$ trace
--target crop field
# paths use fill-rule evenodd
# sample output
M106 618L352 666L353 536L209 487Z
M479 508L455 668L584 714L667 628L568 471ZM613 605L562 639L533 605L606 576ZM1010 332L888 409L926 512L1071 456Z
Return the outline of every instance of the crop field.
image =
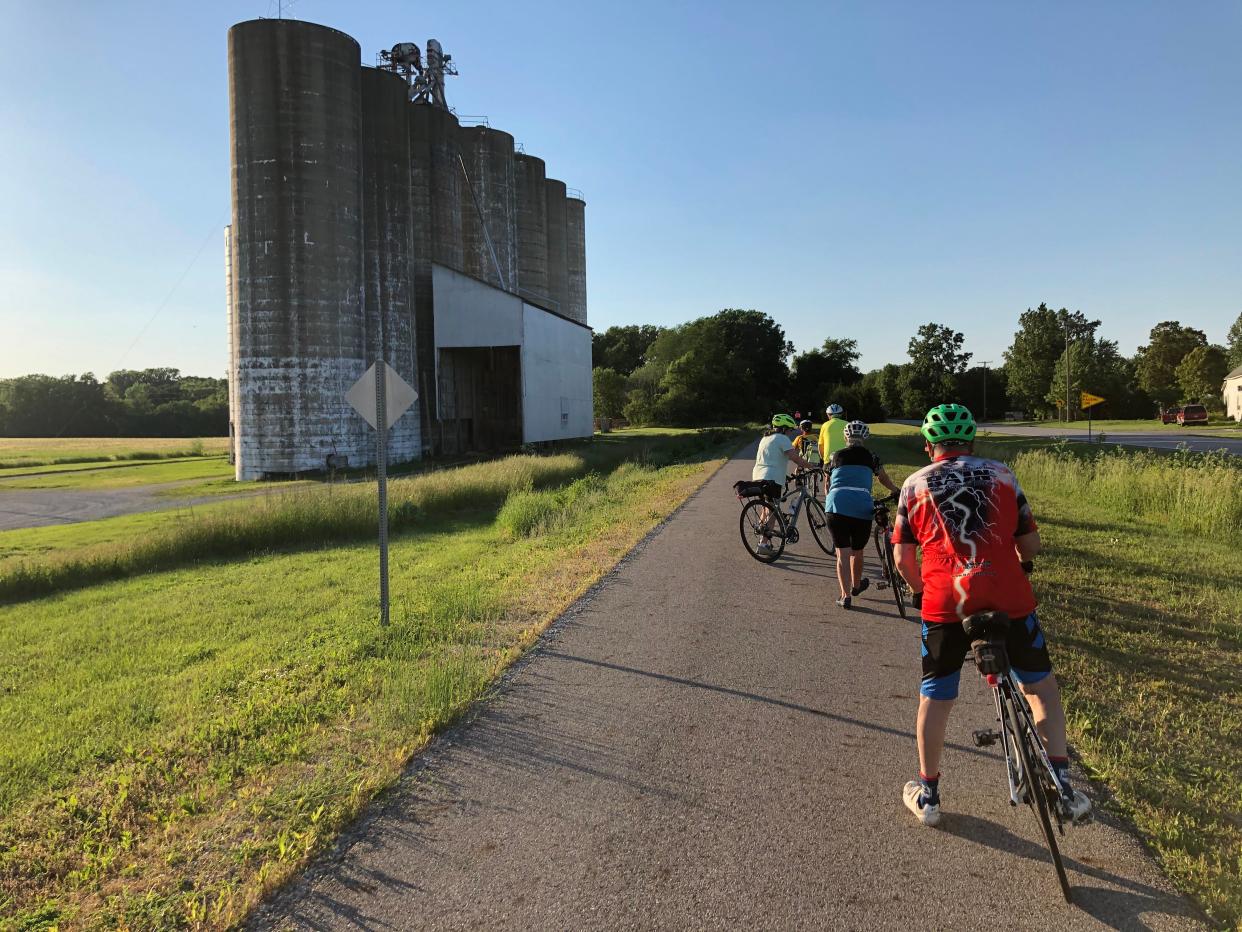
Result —
M1010 462L1032 504L1044 544L1033 579L1066 699L1071 742L1086 770L1108 786L1108 806L1136 825L1171 877L1225 927L1242 924L1242 674L1242 586L1238 585L1242 539L1242 462L1236 457L1158 453L1042 444L1026 438L988 437L980 451ZM895 478L927 463L913 428L879 425L876 447Z
M202 438L0 438L0 469L65 464L136 460L146 460L224 455L228 450L228 439L224 437Z
M620 432L561 455L516 457L392 481L392 625L380 630L375 602L374 490L363 484L285 495L242 509L226 502L188 517L131 516L104 527L11 532L24 557L0 565L8 605L0 607L0 655L14 660L0 692L0 912L21 928L227 926L330 841L434 733L475 699L542 629L699 485L744 437L740 431Z

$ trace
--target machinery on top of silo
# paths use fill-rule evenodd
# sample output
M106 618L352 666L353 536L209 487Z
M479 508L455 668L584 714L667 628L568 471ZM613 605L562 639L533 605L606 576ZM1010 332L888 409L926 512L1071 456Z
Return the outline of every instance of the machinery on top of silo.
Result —
M337 30L289 19L242 22L228 31L233 213L226 237L230 421L238 479L372 464L375 436L344 400L344 393L369 365L382 358L419 391L419 403L394 425L388 451L395 461L453 449L479 449L589 434L589 330L586 326L584 202L546 176L543 160L516 151L512 136L486 124L463 127L446 102L445 79L458 71L438 42L397 44L378 55L377 68L363 67L357 42Z

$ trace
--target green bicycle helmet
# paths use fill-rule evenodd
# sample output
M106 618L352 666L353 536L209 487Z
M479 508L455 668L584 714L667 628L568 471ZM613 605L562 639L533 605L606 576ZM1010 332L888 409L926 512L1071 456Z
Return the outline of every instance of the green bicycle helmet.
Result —
M948 442L970 442L975 439L977 426L972 414L965 406L953 403L939 405L929 410L921 426L921 432L927 441L933 445Z
M775 414L771 420L771 427L779 429L798 429L798 424L789 414Z

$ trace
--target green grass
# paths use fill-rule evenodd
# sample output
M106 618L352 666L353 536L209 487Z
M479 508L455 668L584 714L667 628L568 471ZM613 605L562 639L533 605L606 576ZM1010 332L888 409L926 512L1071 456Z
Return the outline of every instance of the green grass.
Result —
M1088 771L1108 785L1109 806L1134 823L1176 885L1196 898L1221 926L1242 926L1242 587L1238 583L1242 470L1237 461L1215 456L1091 450L988 438L980 451L1010 461L1032 504L1044 544L1033 579L1065 696L1072 744ZM875 446L896 476L927 463L913 429L883 424Z
M0 438L0 469L63 464L134 460L148 460L207 455L224 455L228 449L228 438L224 437L202 438Z
M1176 437L1178 433L1192 433L1205 430L1242 432L1242 426L1238 422L1214 415L1208 424L1195 424L1184 428L1174 424L1165 425L1158 419L1096 419L1091 422L1093 429L1109 432L1166 432L1172 437ZM1069 423L1060 420L1003 422L1005 426L1029 426L1054 429L1067 427L1076 429L1087 430L1088 422L1085 416L1080 419Z
M243 557L275 550L319 548L371 537L376 532L375 493L372 484L357 482L257 497L226 507L200 509L173 520L146 519L109 527L13 532L28 555L42 542L41 556L0 560L0 602L31 598L203 560ZM738 431L670 431L610 435L609 440L579 447L580 453L549 456L514 456L451 469L429 471L389 482L389 522L392 532L426 526L427 522L449 511L474 505L498 506L510 493L561 483L594 469L614 467L627 458L660 466L741 435ZM122 531L141 527L145 533L123 538ZM52 541L63 545L58 553Z
M0 918L0 928L227 926L324 846L378 790L392 783L432 732L463 710L553 617L600 576L709 474L722 448L737 444L736 433L623 437L584 454L540 458L553 467L575 460L587 475L542 490L512 477L521 464L510 461L423 477L441 483L421 513L436 516L394 535L392 549L393 624L379 630L375 604L375 548L371 541L185 566L0 608L0 655L9 660L0 686ZM513 523L516 503L537 501L539 520Z
M37 472L23 468L9 470L9 478L0 473L0 496L7 490L26 489L59 489L92 490L120 488L133 488L164 483L228 479L233 475L233 468L224 456L214 456L131 464L108 464L102 468L72 467L39 467Z

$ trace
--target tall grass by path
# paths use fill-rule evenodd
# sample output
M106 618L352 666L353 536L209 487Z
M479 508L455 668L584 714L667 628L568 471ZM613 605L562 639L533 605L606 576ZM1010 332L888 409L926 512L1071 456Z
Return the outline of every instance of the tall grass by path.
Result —
M1032 577L1066 704L1071 745L1083 764L1112 794L1103 804L1133 823L1177 886L1197 899L1222 927L1242 927L1242 603L1242 557L1239 550L1239 498L1242 494L1242 469L1237 458L1032 443L1028 439L987 438L976 447L981 454L1009 461L1032 504L1045 546ZM894 476L903 476L928 463L914 429L882 425L875 445Z
M569 602L603 575L657 521L678 505L719 463L698 449L682 465L631 464L570 483L573 494L497 479L491 504L453 485L445 493L463 495L461 508L423 533L397 535L392 543L393 624L381 631L374 616L374 546L363 544L149 574L0 610L0 655L14 660L0 699L0 913L23 927L224 927L238 920L255 900L323 848L378 790L391 783L432 732L463 709ZM521 530L496 518L502 502L543 495L556 504Z
M113 539L94 547L78 548L67 554L0 562L0 603L32 598L204 560L232 559L289 548L319 548L374 536L377 522L375 491L370 483L350 483L250 499L230 507L205 509L128 541ZM736 429L621 435L587 446L575 454L513 456L395 479L389 483L389 522L391 533L428 527L428 523L453 511L482 505L497 509L511 492L561 483L594 469L609 469L628 459L659 465L697 455L745 435ZM72 531L50 532L63 539L72 539Z

